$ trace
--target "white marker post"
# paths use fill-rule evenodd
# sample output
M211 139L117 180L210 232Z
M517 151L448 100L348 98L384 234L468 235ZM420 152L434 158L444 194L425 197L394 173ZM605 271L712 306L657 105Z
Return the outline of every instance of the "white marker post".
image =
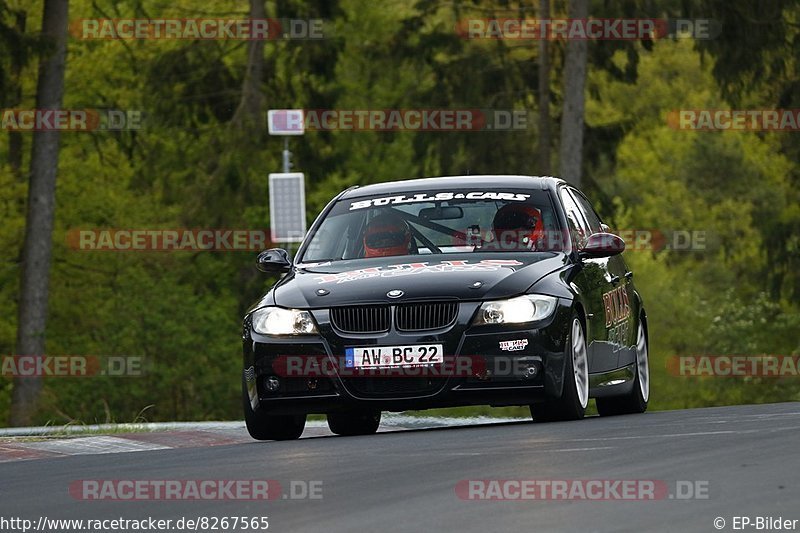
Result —
M304 117L303 110L268 110L268 129L270 135L277 135L285 137L283 156L283 173L289 173L292 166L290 159L291 153L288 148L288 136L304 135Z

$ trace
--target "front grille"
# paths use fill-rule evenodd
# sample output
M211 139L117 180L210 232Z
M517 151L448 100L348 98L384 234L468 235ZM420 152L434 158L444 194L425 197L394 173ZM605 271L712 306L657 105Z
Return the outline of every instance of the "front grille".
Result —
M458 302L436 302L434 303L423 303L403 304L397 306L395 316L397 329L401 331L420 331L444 328L455 321L458 311Z
M379 333L388 331L390 324L390 307L383 305L377 306L361 306L330 308L330 318L333 325L340 331L347 333Z

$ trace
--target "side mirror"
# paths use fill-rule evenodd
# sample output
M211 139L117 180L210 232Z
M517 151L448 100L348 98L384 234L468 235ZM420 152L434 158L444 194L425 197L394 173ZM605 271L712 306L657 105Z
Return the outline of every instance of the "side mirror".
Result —
M579 252L580 257L585 258L600 258L613 256L622 253L625 249L625 241L618 236L608 232L592 234Z
M291 263L288 252L285 249L275 248L263 251L258 254L256 263L259 270L263 272L272 273L277 273L290 271Z

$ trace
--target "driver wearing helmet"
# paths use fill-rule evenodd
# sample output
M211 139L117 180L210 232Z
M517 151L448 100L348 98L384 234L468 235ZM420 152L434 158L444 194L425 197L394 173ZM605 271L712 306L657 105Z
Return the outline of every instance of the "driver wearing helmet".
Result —
M363 240L365 258L405 255L416 253L415 247L411 230L407 222L399 216L392 214L383 214L374 218L368 223Z
M499 209L496 213L493 220L494 246L501 250L536 250L544 236L544 226L541 211L533 206L524 204L507 204Z

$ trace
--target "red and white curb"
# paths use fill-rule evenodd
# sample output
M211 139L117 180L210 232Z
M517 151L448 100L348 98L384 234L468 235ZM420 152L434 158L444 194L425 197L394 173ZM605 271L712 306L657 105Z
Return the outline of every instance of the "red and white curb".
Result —
M45 438L44 440L28 442L14 442L12 438L0 443L0 463L22 460L48 458L79 455L87 455L164 450L180 448L213 446L246 442L246 438L234 439L203 431L187 432L149 433L138 433L110 436L98 436Z

